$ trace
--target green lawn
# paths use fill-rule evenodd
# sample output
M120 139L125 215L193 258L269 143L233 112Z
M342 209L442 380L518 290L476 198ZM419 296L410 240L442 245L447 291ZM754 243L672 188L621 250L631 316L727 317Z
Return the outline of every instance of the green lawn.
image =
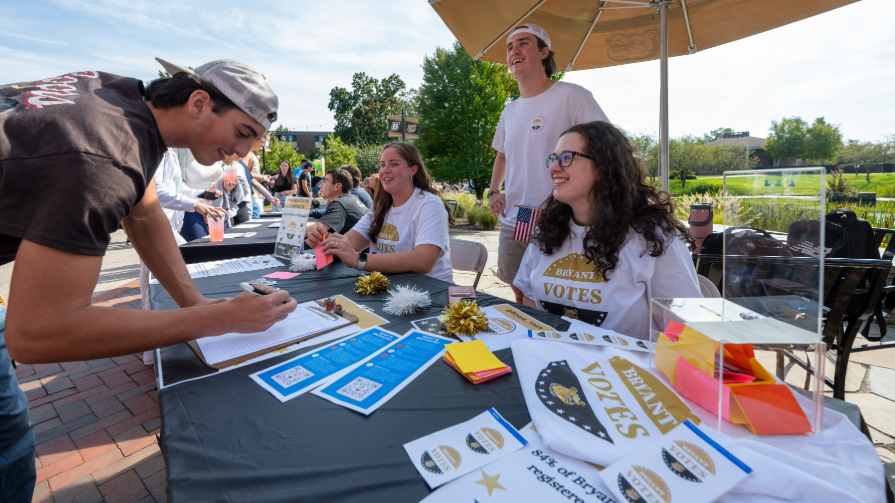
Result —
M761 178L756 177L742 178L732 178L729 183L729 191L735 195L758 194L783 194L786 190L788 195L808 194L815 191L818 181L818 175L802 175L794 177L773 176ZM846 179L850 187L857 192L876 192L879 197L895 197L895 173L873 173L868 183L864 174L847 174ZM708 176L686 181L686 186L682 189L680 180L671 180L671 192L675 195L705 192L720 192L722 185L722 176ZM766 178L769 186L764 185ZM794 186L790 186L790 181L794 182Z

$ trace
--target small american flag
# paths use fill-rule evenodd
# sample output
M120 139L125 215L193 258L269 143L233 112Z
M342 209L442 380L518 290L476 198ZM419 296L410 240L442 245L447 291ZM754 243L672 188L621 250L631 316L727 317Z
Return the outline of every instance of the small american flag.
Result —
M541 212L541 208L533 208L522 206L520 206L518 212L514 232L514 240L526 242L530 240L533 231Z

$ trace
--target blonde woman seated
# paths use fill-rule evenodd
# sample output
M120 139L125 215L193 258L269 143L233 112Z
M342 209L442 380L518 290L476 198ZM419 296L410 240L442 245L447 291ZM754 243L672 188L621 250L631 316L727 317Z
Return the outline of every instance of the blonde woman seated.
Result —
M702 297L686 240L686 230L674 216L672 203L667 193L659 192L645 182L643 172L634 157L631 145L620 131L605 121L575 125L560 136L554 153L547 157L545 169L549 169L553 182L552 194L545 203L532 242L526 250L513 284L523 292L524 302L556 314L568 316L627 335L644 339L650 336L649 299L669 297Z
M385 146L380 156L379 180L382 186L374 201L373 210L362 217L346 235L334 234L327 237L324 225L315 224L308 227L307 240L311 247L323 242L324 251L339 258L346 265L366 271L379 271L385 273L418 272L452 283L452 267L450 255L447 212L440 198L431 187L431 179L416 148L408 143L392 143ZM363 252L369 247L370 253Z

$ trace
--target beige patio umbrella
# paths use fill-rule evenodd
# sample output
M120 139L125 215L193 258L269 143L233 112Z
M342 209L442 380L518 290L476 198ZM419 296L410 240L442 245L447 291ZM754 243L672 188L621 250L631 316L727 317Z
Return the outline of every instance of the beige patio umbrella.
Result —
M597 68L660 59L660 173L666 190L668 186L668 123L667 56L686 55L772 29L852 3L856 0L547 0L430 0L431 5L470 55L499 63L505 63L505 38L512 28L527 21L542 25L550 35L558 67L567 71Z

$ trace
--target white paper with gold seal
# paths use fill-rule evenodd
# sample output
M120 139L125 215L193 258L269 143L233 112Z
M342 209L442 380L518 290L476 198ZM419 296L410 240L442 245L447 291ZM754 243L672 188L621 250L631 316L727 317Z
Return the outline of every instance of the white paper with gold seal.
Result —
M425 503L447 503L468 502L491 503L567 503L574 502L619 503L600 479L597 466L574 459L551 450L545 446L534 428L530 424L521 431L530 442L526 447L455 480L441 487L421 501Z
M616 495L619 500L634 503L668 503L684 501L688 503L707 503L716 500L752 473L752 468L709 435L688 421L648 448L641 449L612 464L599 474L604 482Z
M513 354L527 406L533 421L546 444L561 452L578 454L581 459L606 466L633 450L650 445L688 418L700 421L677 394L653 374L631 360L636 354L628 352L597 352L583 347L532 340L513 342Z
M467 421L439 431L405 444L404 448L411 460L430 488L434 488L492 462L527 445L527 439L511 424L504 419L494 407Z
M707 422L712 416L696 405L679 398L649 364L648 355L605 347L591 347L527 339L513 342L512 348L515 366L530 415L545 445L558 453L607 467L629 453L651 448L693 414L704 419L700 426L754 469L754 473L721 498L724 503L752 503L790 501L885 502L883 470L873 446L845 415L830 409L825 410L822 430L811 436L755 436L740 426L725 424L717 432Z

